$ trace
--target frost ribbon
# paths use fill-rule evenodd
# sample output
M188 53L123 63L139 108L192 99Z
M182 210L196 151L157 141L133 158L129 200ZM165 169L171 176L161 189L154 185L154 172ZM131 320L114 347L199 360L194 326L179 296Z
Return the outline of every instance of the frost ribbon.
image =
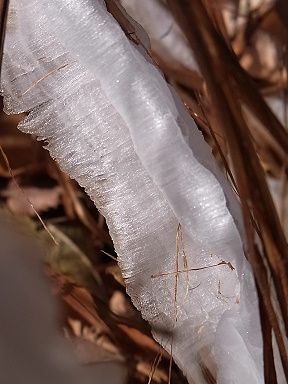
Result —
M146 320L150 322L155 337L173 357L191 383L205 382L202 372L204 366L216 375L218 383L256 384L263 383L262 343L256 291L251 271L243 253L242 224L239 204L224 176L216 165L208 146L177 96L151 61L144 48L130 41L100 0L64 0L44 2L40 0L11 0L4 53L1 87L7 113L30 112L18 128L48 141L47 148L63 169L84 187L106 219L129 295Z

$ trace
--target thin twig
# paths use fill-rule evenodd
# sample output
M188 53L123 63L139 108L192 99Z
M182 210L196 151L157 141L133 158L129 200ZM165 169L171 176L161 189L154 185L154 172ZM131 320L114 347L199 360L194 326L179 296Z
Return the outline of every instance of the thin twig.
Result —
M32 203L23 190L17 182L15 177L14 175L8 159L2 147L0 145L0 152L4 160L7 167L7 169L11 178L15 184L17 188L24 198L28 203L39 220L43 227L49 235L54 243L59 246L59 244L40 216L36 210Z

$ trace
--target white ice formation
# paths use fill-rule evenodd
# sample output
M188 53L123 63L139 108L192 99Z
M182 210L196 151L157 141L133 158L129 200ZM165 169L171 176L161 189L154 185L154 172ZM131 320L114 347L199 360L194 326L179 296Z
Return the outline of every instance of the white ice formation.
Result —
M219 170L201 134L176 95L168 86L158 69L154 67L144 49L130 41L100 0L11 0L6 38L1 84L7 113L29 112L29 116L18 126L22 131L33 134L49 143L47 148L63 169L84 187L106 219L118 256L119 263L132 301L152 327L155 337L168 351L172 350L173 357L191 383L204 383L201 366L207 366L216 376L219 384L263 384L262 344L256 292L251 271L245 259L241 237L243 231L239 204L223 174Z
M121 4L125 9L145 30L148 34L151 42L152 50L156 52L163 60L168 62L171 66L176 67L180 65L187 68L198 72L199 70L196 62L189 46L188 42L176 21L166 5L160 0L147 0L143 1L135 0L120 0Z

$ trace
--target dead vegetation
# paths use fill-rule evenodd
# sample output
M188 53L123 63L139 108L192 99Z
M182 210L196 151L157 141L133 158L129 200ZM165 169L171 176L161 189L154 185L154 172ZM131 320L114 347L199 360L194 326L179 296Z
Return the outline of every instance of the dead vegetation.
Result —
M247 256L252 266L258 288L264 344L265 383L277 383L272 346L272 329L276 338L285 374L288 382L288 354L285 342L288 332L288 250L287 246L288 218L287 154L288 148L287 73L288 7L285 1L199 0L169 0L163 2L171 11L183 31L201 69L201 74L186 67L180 62L172 63L164 59L153 47L149 53L179 94L203 133L221 167L225 170L241 200L247 240ZM82 364L95 364L103 359L103 353L109 354L109 359L119 359L126 365L128 376L127 383L167 382L184 383L184 379L175 365L171 371L169 356L154 342L147 325L133 307L126 293L105 222L83 190L63 173L39 143L16 130L16 125L22 117L7 117L2 112L0 123L1 158L0 163L0 189L1 209L11 211L32 232L41 239L47 250L46 271L62 307L62 327L66 336L74 341ZM131 40L140 45L133 27L115 0L108 0L108 8ZM4 39L7 0L3 0L1 8L1 43ZM214 382L213 376L202 367L208 382ZM188 270L174 272L177 285L177 275ZM278 105L272 113L273 102ZM215 266L221 268L223 261Z

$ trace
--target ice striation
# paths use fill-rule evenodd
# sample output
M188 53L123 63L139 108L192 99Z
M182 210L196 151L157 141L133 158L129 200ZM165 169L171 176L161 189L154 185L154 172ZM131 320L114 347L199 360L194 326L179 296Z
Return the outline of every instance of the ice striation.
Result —
M195 60L188 43L182 31L165 3L158 0L147 0L143 1L133 0L120 0L121 4L132 18L144 27L150 38L151 42L152 50L156 52L159 57L168 62L171 66L176 68L180 66L199 72L198 66Z
M21 130L48 141L47 148L63 169L83 186L106 219L129 295L146 320L150 322L155 338L168 350L191 383L205 383L202 371L205 366L217 376L217 383L263 384L262 344L256 291L250 268L244 256L241 235L243 231L239 204L224 176L217 167L207 144L173 90L168 86L159 70L154 67L144 49L131 42L100 0L66 0L46 2L39 0L11 0L5 46L1 85L7 113L29 112L28 117L18 126Z

